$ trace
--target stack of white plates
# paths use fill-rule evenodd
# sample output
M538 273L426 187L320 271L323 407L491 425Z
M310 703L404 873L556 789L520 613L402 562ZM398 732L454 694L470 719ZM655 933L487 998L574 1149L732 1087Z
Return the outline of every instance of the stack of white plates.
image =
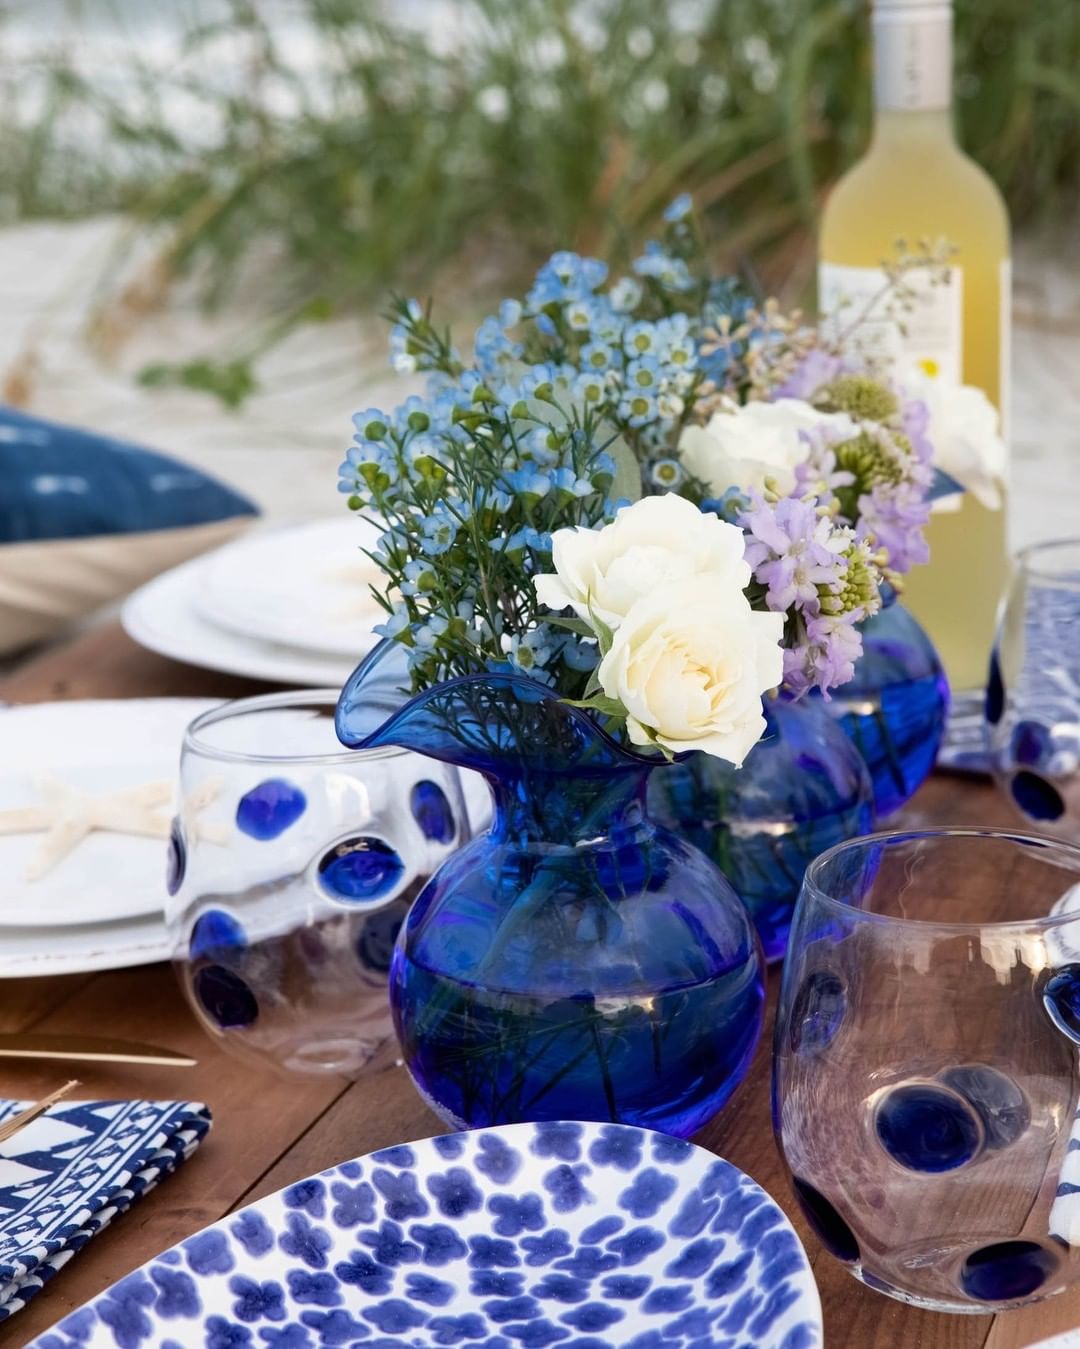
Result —
M381 573L362 551L374 544L378 531L359 519L347 517L252 533L225 547L161 575L131 595L122 609L122 622L131 638L159 654L214 670L278 683L323 687L341 684L378 639L372 627L386 616L370 593L370 583L380 583Z
M0 977L59 974L136 965L169 958L171 951L164 920L166 839L107 832L91 832L36 880L27 877L46 837L41 831L0 834ZM107 701L76 701L0 708L0 821L9 811L41 807L58 788L68 788L92 800L156 783L176 783L183 732L192 719L216 703L195 699L143 699ZM172 799L166 799L154 812L167 819L172 813Z

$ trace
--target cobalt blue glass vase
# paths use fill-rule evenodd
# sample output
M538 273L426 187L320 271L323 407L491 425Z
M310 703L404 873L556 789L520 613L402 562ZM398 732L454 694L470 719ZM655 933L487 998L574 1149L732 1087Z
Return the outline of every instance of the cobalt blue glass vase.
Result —
M793 701L782 694L764 702L767 730L738 770L719 759L696 753L652 777L649 802L653 817L705 851L727 876L754 919L767 961L784 955L795 903L806 867L817 854L843 840L868 832L873 823L872 790L866 767L851 741L826 710L822 700L809 698Z
M588 716L531 679L505 673L458 678L405 701L373 731L373 721L386 716L385 685L379 690L378 651L350 678L339 703L338 736L351 747L397 744L484 773L495 796L493 826L448 859L419 895L400 933L390 972L391 1006L405 1061L419 1090L441 1117L457 1128L564 1118L625 1122L688 1137L720 1110L746 1071L761 1030L763 999L762 955L746 913L724 876L695 847L651 823L645 809L647 778L658 762L618 746Z
M877 819L885 818L901 807L932 772L944 733L950 692L941 662L925 631L902 605L892 602L861 626L864 650L852 681L833 691L828 707L858 748L870 771Z

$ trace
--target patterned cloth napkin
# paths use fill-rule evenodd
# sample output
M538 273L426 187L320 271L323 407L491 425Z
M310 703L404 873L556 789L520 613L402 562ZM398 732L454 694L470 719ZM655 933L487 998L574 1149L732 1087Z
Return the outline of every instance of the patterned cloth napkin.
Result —
M0 1145L0 1322L17 1312L89 1239L184 1161L204 1138L212 1118L202 1103L126 1101L60 1103ZM0 1124L27 1104L0 1100Z

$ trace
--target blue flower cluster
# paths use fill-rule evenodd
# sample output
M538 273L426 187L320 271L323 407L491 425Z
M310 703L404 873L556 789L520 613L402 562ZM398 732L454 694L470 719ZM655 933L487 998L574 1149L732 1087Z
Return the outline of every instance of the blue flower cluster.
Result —
M591 411L574 403L572 372L549 362L521 364L514 370L481 365L455 375L443 368L426 396L412 396L391 413L371 408L354 416L356 436L339 471L339 486L351 505L384 527L372 554L389 582L378 596L388 615L376 631L405 645L414 684L419 689L461 674L497 669L522 671L566 691L580 690L598 659L595 645L540 618L532 576L551 569L551 534L560 527L603 523L617 506L608 498L617 468ZM410 304L402 312L407 336L398 350L431 349L424 316Z

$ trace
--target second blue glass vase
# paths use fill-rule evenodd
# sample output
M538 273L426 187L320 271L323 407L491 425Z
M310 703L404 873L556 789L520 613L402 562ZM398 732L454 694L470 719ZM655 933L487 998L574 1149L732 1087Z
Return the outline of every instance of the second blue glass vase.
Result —
M851 741L817 698L790 701L782 695L765 702L767 731L738 770L718 759L698 753L652 777L649 805L654 816L706 852L728 877L754 919L767 961L783 957L794 908L806 866L821 852L843 840L868 832L873 824L872 788L866 767Z
M949 698L948 683L939 658L925 631L900 603L891 603L862 625L863 655L856 664L854 679L834 691L827 706L859 750L870 771L874 792L875 812L879 821L899 809L932 772L944 734Z
M484 773L494 793L494 826L450 858L421 892L403 926L390 971L391 1004L404 1059L421 1093L445 1121L459 1128L530 1120L583 1119L631 1123L686 1137L720 1110L746 1071L760 1032L763 1009L763 959L748 916L722 873L691 844L651 824L645 808L646 782L656 762L617 745L584 713L559 701L551 690L520 676L496 674L457 679L412 698L372 732L371 660L348 683L339 706L338 734L349 745L400 744Z

